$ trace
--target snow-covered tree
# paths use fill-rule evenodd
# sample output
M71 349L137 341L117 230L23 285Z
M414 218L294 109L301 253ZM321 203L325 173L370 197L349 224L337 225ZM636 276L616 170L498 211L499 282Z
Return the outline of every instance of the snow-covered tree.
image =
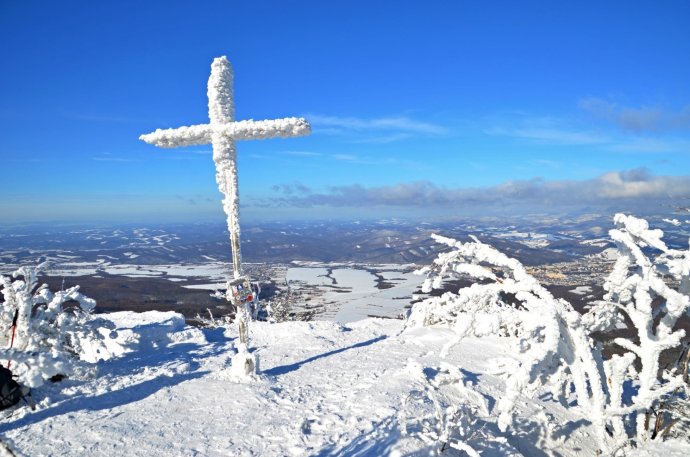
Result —
M269 321L274 322L283 322L290 319L291 308L293 299L294 299L292 290L286 278L285 283L286 287L285 291L277 292L271 299L266 307L267 316Z
M659 370L659 357L662 351L679 347L685 335L684 330L674 330L677 319L690 308L690 250L671 250L663 243L661 230L650 230L645 220L619 214L613 219L618 227L610 232L620 255L605 285L607 295L583 316L563 299L557 299L526 271L522 264L474 238L466 243L434 235L434 239L453 248L450 252L440 254L431 266L419 271L428 275L423 287L425 293L440 287L445 279L470 277L476 280L471 286L414 304L408 319L407 326L446 325L455 330L455 338L442 349L445 354L465 336L502 335L519 337L520 362L505 367L506 395L498 401L499 425L504 429L510 425L512 412L520 395L533 396L546 387L566 406L572 390L582 415L596 426L602 446L611 451L626 443L631 437L641 442L652 437L646 417L649 410L685 385L680 370ZM630 321L637 335L634 339L614 338L614 342L623 352L603 358L601 347L592 337L592 332L607 332ZM630 401L623 398L624 384L630 381L637 391ZM632 436L626 427L626 421L636 421L636 431ZM641 367L639 371L635 368L636 360Z
M109 335L110 327L105 321L91 318L91 314L97 303L79 292L79 286L75 286L63 291L52 293L46 284L38 286L37 276L46 266L45 262L37 267L21 267L10 276L0 276L0 292L3 297L0 309L0 344L4 349L0 353L3 360L11 361L13 370L21 382L31 387L39 386L46 380L56 375L72 375L82 358L96 360L100 351L106 351L102 341Z
M637 438L648 439L651 432L641 414L649 410L668 393L683 386L684 382L682 373L668 370L660 370L659 359L662 351L680 347L686 331L680 329L674 330L677 320L690 309L690 250L669 249L662 240L663 234L661 230L650 230L647 221L618 213L613 220L619 228L609 231L620 254L613 269L604 286L607 293L599 311L608 318L593 320L592 328L601 331L611 330L614 320L607 316L616 316L621 325L631 322L637 335L636 341L617 337L613 342L626 351L619 369L626 368L635 373L638 383L638 391L632 405L622 406L619 414L637 413ZM638 373L632 362L637 358L642 368Z

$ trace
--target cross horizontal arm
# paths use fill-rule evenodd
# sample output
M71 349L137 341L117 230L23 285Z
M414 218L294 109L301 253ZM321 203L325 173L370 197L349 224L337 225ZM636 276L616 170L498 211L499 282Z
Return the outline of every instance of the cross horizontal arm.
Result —
M157 129L152 133L140 135L139 139L149 144L164 148L171 148L198 145L203 145L211 143L211 137L213 130L210 124L185 126L174 129Z
M305 136L311 134L311 128L309 123L303 118L290 117L280 119L256 121L250 120L233 122L219 127L223 134L236 140L244 140L282 138Z
M250 120L227 123L228 124L213 125L207 124L181 127L174 129L158 129L151 133L139 136L139 138L149 144L164 148L169 148L208 144L212 142L212 134L216 131L221 133L225 136L237 140L243 140L296 137L311 134L311 128L308 122L303 118L290 117L281 119L256 121Z

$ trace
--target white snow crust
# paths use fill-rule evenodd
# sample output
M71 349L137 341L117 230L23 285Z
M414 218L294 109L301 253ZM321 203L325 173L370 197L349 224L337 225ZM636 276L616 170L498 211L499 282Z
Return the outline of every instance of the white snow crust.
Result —
M503 380L496 372L496 359L513 360L511 346L518 341L507 338L467 338L445 360L437 356L451 333L448 329L422 328L401 333L402 321L367 319L345 327L333 322L252 323L252 352L260 354L262 374L251 383L238 382L225 375L237 350L235 329L201 329L184 326L181 314L152 312L144 313L121 312L103 315L115 325L123 349L121 354L98 364L98 376L86 381L66 380L34 391L38 409L18 408L0 424L3 442L19 456L60 455L143 456L161 455L248 456L350 455L367 456L436 455L438 443L428 441L427 423L433 424L435 407L447 400L469 400L480 405L471 419L478 422L476 433L440 455L463 455L458 449L475 450L484 455L533 455L530 450L556 451L562 455L595 455L588 425L577 421L564 434L556 428L577 418L553 401L529 402L518 407L519 425L508 434L501 433L488 415L502 394ZM443 384L442 379L452 374L448 366L463 367L456 375L462 384Z

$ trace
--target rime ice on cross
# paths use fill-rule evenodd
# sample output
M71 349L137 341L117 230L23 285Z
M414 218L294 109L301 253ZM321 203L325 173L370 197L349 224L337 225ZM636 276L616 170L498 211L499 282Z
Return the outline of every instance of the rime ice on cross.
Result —
M211 68L211 75L208 82L209 116L210 123L206 124L180 127L176 129L158 129L152 133L141 135L140 139L150 144L165 148L181 147L194 145L213 144L213 159L216 165L216 179L220 192L224 194L223 204L230 234L233 257L234 277L238 280L242 273L241 267L239 215L239 200L235 140L264 139L282 137L296 137L311 134L310 124L303 118L287 118L274 120L252 121L235 121L234 116L233 89L233 72L229 60L224 56L214 59Z
M291 118L257 121L235 121L234 116L233 89L233 72L229 60L224 56L214 59L211 68L211 73L208 83L209 115L210 122L206 124L180 127L176 129L158 129L154 132L140 136L141 141L161 147L168 148L207 144L211 143L213 147L213 159L216 165L216 179L220 192L224 194L223 205L227 218L227 223L230 234L235 280L240 279L242 273L241 264L238 185L235 140L264 139L282 137L294 137L308 135L311 131L310 126L304 118Z

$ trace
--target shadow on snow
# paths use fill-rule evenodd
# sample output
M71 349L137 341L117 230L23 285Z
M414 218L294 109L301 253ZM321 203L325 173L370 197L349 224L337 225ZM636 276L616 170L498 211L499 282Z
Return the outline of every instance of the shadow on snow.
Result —
M373 430L369 433L360 435L352 441L344 446L331 445L313 455L315 457L326 457L349 456L347 457L384 456L389 455L400 437L400 431L395 416L391 416L371 425Z
M170 341L167 337L156 342L148 341L141 341L140 347L121 357L99 362L97 366L98 373L103 373L105 378L133 375L146 369L165 368L166 365L174 366L184 363L188 363L187 373L165 374L113 391L107 392L91 397L86 393L79 393L70 397L63 396L60 392L56 393L60 400L55 405L35 412L31 412L12 422L0 423L0 433L35 424L49 418L81 411L97 411L110 409L143 400L159 391L192 379L203 377L209 371L192 371L199 368L199 359L217 355L227 350L226 342L230 340L213 333L204 332L210 344L204 345L193 343L178 343L167 347ZM67 381L73 386L84 385L90 381Z
M76 396L60 403L55 406L29 414L13 422L5 424L0 424L0 434L19 428L35 424L49 418L81 411L97 411L111 409L141 400L154 394L159 390L176 385L188 380L204 376L208 372L197 372L177 375L172 377L164 375L114 391L101 394L94 397Z
M374 344L387 338L387 336L384 335L374 338L345 347L337 349L302 360L302 361L291 364L278 366L264 371L262 373L269 376L280 376L297 370L306 364L324 358L350 350L367 346Z

